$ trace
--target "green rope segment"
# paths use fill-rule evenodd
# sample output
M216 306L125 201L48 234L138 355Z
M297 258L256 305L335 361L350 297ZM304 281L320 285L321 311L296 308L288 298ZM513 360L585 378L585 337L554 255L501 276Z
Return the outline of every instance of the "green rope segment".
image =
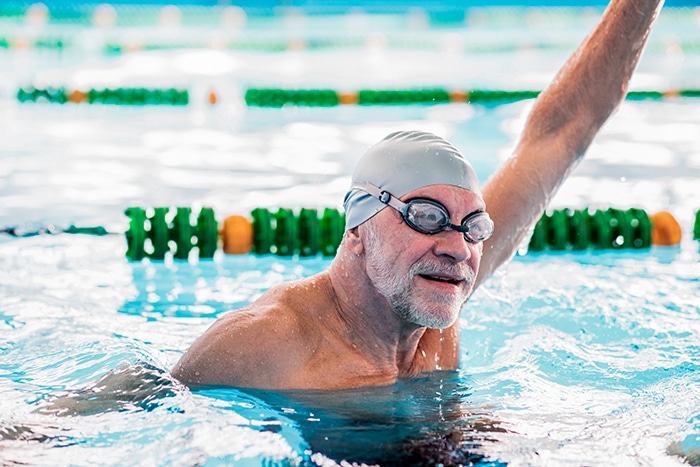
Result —
M355 93L349 93L345 94L331 89L303 90L292 90L276 88L248 88L245 94L245 101L248 106L255 107L281 107L287 105L315 107L330 107L342 104L377 105L437 104L463 101L476 103L510 102L538 97L539 91L474 90L462 92L455 92L440 88L430 88L399 90L361 90Z
M418 89L416 90L362 90L357 93L358 98L356 102L360 105L393 105L416 104L437 104L450 102L450 95L448 91L443 89Z
M345 216L336 209L325 208L320 217L316 209L302 208L297 215L293 210L286 208L281 208L274 213L264 208L256 208L251 213L253 229L253 253L260 255L273 254L284 256L298 255L302 257L316 256L320 254L324 256L334 256L343 236L345 224Z
M130 207L124 212L130 219L129 228L126 232L127 248L126 256L133 261L139 261L147 257L156 260L164 260L167 253L172 252L174 259L186 260L194 246L199 250L199 257L203 259L212 258L218 246L218 225L212 209L206 207L202 208L197 218L196 223L192 224L192 209L188 207L177 207L173 216L168 207L155 207L149 215L146 210L138 207Z
M696 240L700 240L700 211L699 209L696 213L695 221L693 231L693 239Z
M245 101L248 106L267 107L281 107L285 105L291 105L315 107L332 107L340 104L339 96L337 92L329 89L311 90L300 90L266 89L252 88L246 90L245 97Z
M182 207L175 208L175 216L168 207L155 207L150 214L140 207L130 207L124 212L131 220L126 234L127 246L126 256L133 261L139 261L147 257L157 261L164 260L168 253L172 253L174 259L186 261L195 245L198 249L200 258L212 258L218 247L218 226L212 208L202 208L198 216L196 224L191 224L192 208ZM259 255L275 254L281 256L293 256L308 257L320 255L334 256L344 233L345 217L337 209L325 208L320 216L316 209L302 208L297 215L292 209L282 208L274 212L264 208L256 208L251 213L253 232L253 247L251 253Z
M582 210L563 209L544 214L536 224L529 243L528 252L539 252L545 250L583 250L591 248L596 249L639 249L651 247L651 236L652 224L648 215L644 210L635 208L624 210L610 208L605 210L596 210L592 212L586 209Z
M87 91L76 90L68 91L64 87L39 89L31 86L30 87L20 88L17 93L17 99L21 102L44 102L64 104L68 102L96 104L131 105L187 105L189 101L189 91L174 88L164 89L130 88L100 89L91 89Z
M441 88L430 88L395 90L361 90L351 93L344 93L330 89L297 89L265 88L248 88L245 94L245 103L251 107L272 107L277 108L285 106L331 107L343 104L376 105L442 104L452 102L467 102L475 104L493 104L506 103L536 98L541 91L525 90L495 90L477 89L465 91L452 91ZM670 97L696 98L700 96L700 89L685 89L673 91L630 91L626 96L628 100L659 100Z
M21 49L30 46L33 48L45 50L54 50L61 51L65 48L72 46L70 39L45 37L47 38L39 38L32 41L28 45L21 41ZM13 39L6 37L0 37L0 49L11 49L17 41L17 39Z
M72 224L65 228L58 227L54 225L50 225L38 227L16 226L7 227L0 229L0 233L8 234L12 236L20 238L37 236L46 234L49 235L54 235L66 233L69 234L81 234L97 236L103 236L112 234L106 230L103 226L86 227L84 226L77 226Z

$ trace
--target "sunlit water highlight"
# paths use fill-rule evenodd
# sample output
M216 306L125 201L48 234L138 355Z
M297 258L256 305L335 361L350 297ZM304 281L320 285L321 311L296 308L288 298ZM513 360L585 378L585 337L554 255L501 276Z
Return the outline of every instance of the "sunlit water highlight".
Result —
M519 256L478 290L462 313L462 369L388 387L326 393L188 389L166 374L184 351L219 315L249 303L274 284L322 271L330 260L218 255L213 261L129 263L123 235L0 237L0 461L36 465L331 465L335 462L375 462L385 465L424 465L468 463L523 465L681 465L685 459L700 465L700 327L698 323L700 276L698 243L689 239L693 214L699 207L700 107L692 100L670 99L662 102L625 102L554 200L554 206L630 207L673 211L687 234L680 246L639 252L593 252ZM0 50L6 60L0 62L0 226L18 226L26 231L50 224L103 225L120 234L127 227L123 212L127 206L213 206L218 215L244 214L254 207L339 207L355 161L367 146L395 129L418 128L445 135L466 152L484 180L511 150L531 102L491 107L463 105L319 109L247 109L240 100L241 89L250 84L367 87L430 85L541 87L589 25L584 21L563 35L561 48L467 55L449 47L438 53L374 47L367 51L293 51L277 54L204 50L140 52L117 58ZM188 83L195 91L192 105L183 109L83 106L19 105L12 93L29 78L99 86L109 79L124 85ZM663 23L652 39L653 53L644 57L635 86L692 87L698 68L698 55L662 52L667 39L692 40L697 32ZM220 106L208 107L200 99L214 85L223 98ZM534 38L544 32L518 28L507 40ZM485 41L503 41L503 30L482 34ZM434 31L423 31L425 39L435 42Z

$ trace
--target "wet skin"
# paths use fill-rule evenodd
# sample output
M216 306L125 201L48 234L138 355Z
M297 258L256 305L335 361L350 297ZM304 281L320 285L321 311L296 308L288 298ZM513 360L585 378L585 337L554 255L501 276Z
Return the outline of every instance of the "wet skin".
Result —
M395 209L384 209L369 221L379 233L373 241L368 242L367 224L347 233L329 270L310 278L275 287L249 306L224 316L196 341L173 370L173 376L191 383L279 389L325 389L393 384L401 378L439 369L456 369L458 364L458 332L455 323L464 302L472 291L481 253L481 244L468 243L460 232L445 231L432 235L421 234L408 227ZM426 197L441 202L449 211L453 222L458 223L471 212L485 210L484 200L477 194L457 187L440 185L415 190L403 198ZM381 293L385 285L396 279L404 284L398 295L407 297L412 318L398 314L390 299ZM444 329L427 329L424 322L438 322ZM410 273L417 264L418 272Z

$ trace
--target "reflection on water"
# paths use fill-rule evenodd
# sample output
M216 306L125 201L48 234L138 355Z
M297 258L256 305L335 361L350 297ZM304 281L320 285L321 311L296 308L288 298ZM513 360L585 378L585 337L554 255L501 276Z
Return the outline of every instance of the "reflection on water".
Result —
M467 380L455 372L440 372L380 388L361 388L338 391L269 391L227 388L208 388L194 389L199 400L235 412L240 427L252 427L254 431L281 434L291 445L301 445L295 462L312 465L328 465L332 462L388 466L417 466L504 465L483 453L485 445L497 442L493 435L508 431L490 410L473 404ZM167 413L188 416L187 409L177 405L188 397L188 389L172 378L164 371L144 362L120 366L86 386L50 394L36 402L35 413L71 420L76 424L84 424L79 418L99 418L112 411L134 416L143 411L152 412L166 405ZM0 445L10 446L14 443L40 443L53 446L67 446L82 442L73 430L45 424L12 421L0 423Z
M229 256L217 255L216 260L199 261L195 264L184 262L151 263L147 261L132 264L131 268L134 284L137 288L137 295L120 307L119 312L158 319L164 317L188 317L215 318L225 312L241 308L260 296L264 291L281 282L307 277L323 270L330 263L330 259L302 259L292 262L281 262L273 256L259 257L248 255L233 255Z
M280 430L279 424L291 424L297 427L306 441L313 463L325 459L362 464L389 466L424 465L441 465L448 466L481 464L500 465L497 461L489 459L484 453L484 445L496 442L492 435L508 431L488 408L474 405L470 399L470 391L466 381L454 372L440 372L429 376L401 382L388 387L352 389L340 391L272 391L244 390L262 401L278 412L279 416L264 418L264 427L270 430ZM199 394L217 399L229 399L236 394L227 389L202 389Z
M100 414L113 411L147 410L151 411L160 405L160 399L175 396L174 388L177 383L164 372L148 364L141 363L134 365L122 365L106 374L93 383L83 388L62 394L52 394L38 410L40 414L59 416L80 416Z

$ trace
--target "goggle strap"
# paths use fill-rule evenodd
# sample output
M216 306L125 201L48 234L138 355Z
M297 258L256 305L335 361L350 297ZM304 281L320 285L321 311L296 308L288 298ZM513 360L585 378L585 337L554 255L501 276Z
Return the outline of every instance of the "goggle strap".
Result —
M392 207L400 212L404 212L406 205L387 191L383 190L369 182L359 182L354 184L352 188L363 190L384 204Z

